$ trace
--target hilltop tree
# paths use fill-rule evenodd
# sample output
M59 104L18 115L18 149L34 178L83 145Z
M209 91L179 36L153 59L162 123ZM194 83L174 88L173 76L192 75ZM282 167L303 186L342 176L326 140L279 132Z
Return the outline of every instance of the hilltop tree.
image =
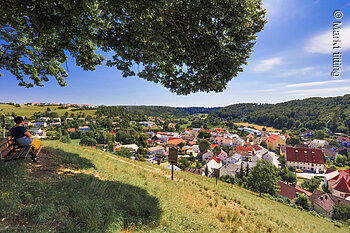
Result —
M160 84L179 94L187 94L200 91L223 91L230 80L243 70L241 66L247 62L257 38L256 34L261 31L266 21L264 20L265 12L261 7L261 0L247 0L235 1L223 0L201 1L183 1L162 0L136 1L132 0L120 1L107 0L103 1L88 0L84 1L73 1L69 0L51 1L47 0L37 1L6 0L1 3L0 60L0 70L8 70L20 81L19 85L28 87L41 86L53 76L61 86L65 86L68 73L62 64L66 62L69 54L75 59L76 64L86 70L93 70L106 59L100 54L96 54L96 49L100 48L103 52L111 52L111 58L105 63L109 66L114 66L122 72L123 77L136 76Z
M275 195L278 189L276 183L277 183L278 173L277 169L269 161L265 160L258 160L256 166L252 168L249 174L247 182L247 185L251 190L259 193L259 197L263 193L267 193L271 195Z

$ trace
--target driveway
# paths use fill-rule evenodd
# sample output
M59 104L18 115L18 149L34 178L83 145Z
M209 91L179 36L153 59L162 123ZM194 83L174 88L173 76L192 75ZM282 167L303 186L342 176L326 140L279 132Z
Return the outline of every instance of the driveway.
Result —
M319 173L305 172L305 171L302 173L296 173L298 177L300 177L310 179L315 176L320 176L324 177L324 173Z

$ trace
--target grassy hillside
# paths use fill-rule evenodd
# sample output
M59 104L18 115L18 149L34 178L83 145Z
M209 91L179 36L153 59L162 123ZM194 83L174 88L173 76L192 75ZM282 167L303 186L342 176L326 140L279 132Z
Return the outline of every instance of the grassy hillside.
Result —
M96 110L88 110L73 108L63 109L59 109L58 106L34 106L20 105L20 107L15 107L14 105L4 104L0 104L0 114L2 114L11 115L14 111L15 115L24 116L30 117L34 115L35 112L44 112L46 111L48 107L53 111L58 113L59 116L62 116L66 113L64 112L73 113L71 112L76 113L81 111L81 112L86 114L87 115L94 115Z
M215 186L215 180L182 172L175 172L176 181L170 181L170 171L158 166L117 157L109 153L75 145L69 145L47 140L46 147L42 152L39 164L34 165L21 160L0 169L0 231L5 229L9 232L128 232L281 232L346 232L346 229L337 228L330 222L313 216L308 213L292 208L271 200L258 197L255 193L220 182Z

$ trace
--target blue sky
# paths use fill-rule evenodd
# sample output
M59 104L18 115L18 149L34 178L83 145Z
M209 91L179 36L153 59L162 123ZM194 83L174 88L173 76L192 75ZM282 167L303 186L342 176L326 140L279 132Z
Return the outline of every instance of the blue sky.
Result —
M70 57L68 64L69 70L68 87L61 87L53 80L46 83L44 87L25 88L18 86L18 81L5 71L5 76L0 77L0 102L13 102L17 103L32 102L48 102L115 105L155 105L178 106L225 106L236 103L248 102L261 103L274 103L316 96L326 97L350 94L350 2L346 0L338 0L334 1L326 0L264 0L263 5L267 10L266 17L268 21L263 31L258 34L258 39L247 65L243 66L244 71L230 81L225 91L220 93L198 93L182 96L172 93L161 85L146 81L137 77L122 78L120 72L115 68L100 66L94 71L86 72L75 65L74 60ZM340 34L342 59L341 78L334 78L330 75L332 70L332 31L333 21L337 21L333 16L333 10L342 10L343 16Z

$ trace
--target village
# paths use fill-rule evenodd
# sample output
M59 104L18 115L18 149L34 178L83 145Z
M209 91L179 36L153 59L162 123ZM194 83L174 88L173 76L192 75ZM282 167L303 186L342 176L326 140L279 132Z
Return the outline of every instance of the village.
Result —
M338 170L336 165L343 156L347 156L350 140L346 134L334 134L336 140L331 140L331 144L325 139L318 139L314 137L315 131L307 130L298 135L298 141L293 141L296 137L280 131L268 131L263 126L261 130L237 124L234 130L223 127L218 128L192 127L181 129L177 123L166 121L159 117L141 116L144 121L128 120L129 127L139 128L142 140L137 143L128 143L124 140L118 141L122 128L121 119L96 118L77 116L64 117L42 117L33 121L27 120L23 123L37 138L56 139L61 136L79 140L81 145L84 137L93 131L99 131L98 125L104 129L109 128L108 135L101 141L92 142L87 139L86 145L116 154L128 157L133 160L141 160L156 164L171 169L172 167L168 161L169 149L176 148L178 152L178 163L173 168L179 171L189 172L200 176L219 177L219 179L231 182L239 180L240 186L244 181L242 174L246 174L262 160L267 161L279 171L293 174L296 178L288 179L282 179L277 182L279 196L292 204L300 194L306 195L310 201L311 209L327 217L331 217L333 212L333 206L340 203L350 206L350 169L343 164L343 168ZM306 190L300 187L305 181L316 182L316 188ZM107 119L108 123L102 126L99 122ZM10 117L6 120L10 121L14 117Z

